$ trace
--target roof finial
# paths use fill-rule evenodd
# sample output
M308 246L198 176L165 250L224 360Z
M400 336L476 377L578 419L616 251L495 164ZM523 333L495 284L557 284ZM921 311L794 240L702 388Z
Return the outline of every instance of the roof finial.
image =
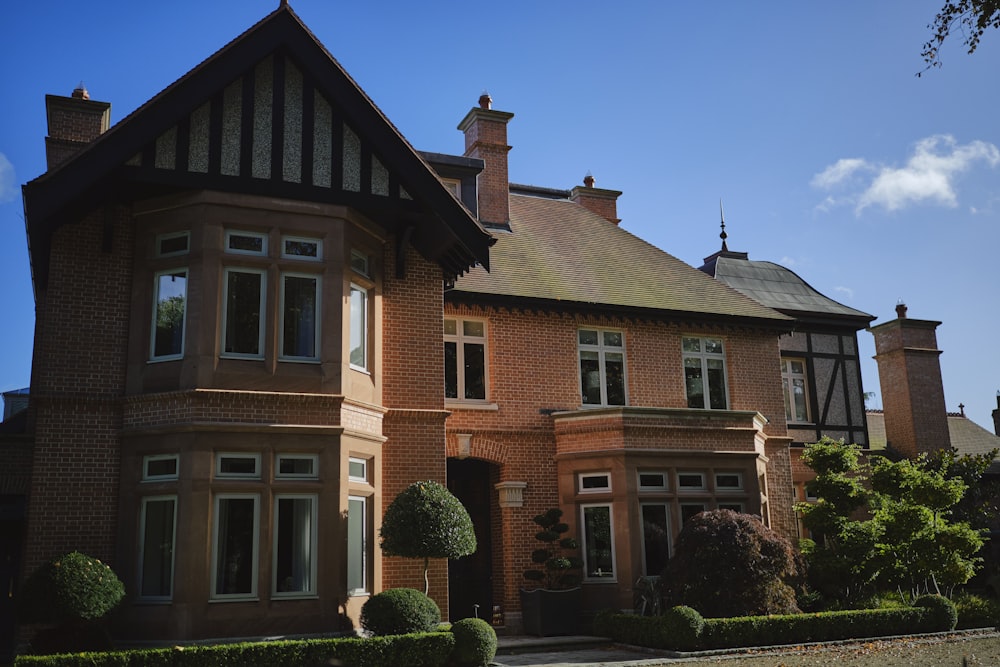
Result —
M722 240L722 252L728 252L728 249L726 240L728 235L725 230L725 225L723 203L720 197L720 217L721 221L720 224L721 230L720 237Z

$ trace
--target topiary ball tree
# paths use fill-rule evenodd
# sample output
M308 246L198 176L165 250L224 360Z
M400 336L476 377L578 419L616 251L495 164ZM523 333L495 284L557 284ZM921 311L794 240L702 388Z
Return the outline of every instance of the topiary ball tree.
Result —
M424 594L429 592L428 566L430 558L457 558L474 553L477 545L472 521L462 503L442 485L433 481L419 481L410 485L392 501L385 513L380 531L381 547L385 555L424 559Z
M441 621L440 610L436 603L425 594L415 589L405 588L387 590L373 596L363 605L360 618L361 625L374 635L393 635L436 631Z
M458 667L483 667L490 665L496 654L498 644L495 630L484 619L474 618L466 618L452 624L451 631L455 639L455 647L451 655L452 661Z
M787 540L763 525L758 517L726 510L714 510L701 513L688 520L678 537L673 558L668 563L663 575L665 606L687 605L697 610L705 617L730 617L755 615L797 613L794 590L786 582L799 574L795 552Z

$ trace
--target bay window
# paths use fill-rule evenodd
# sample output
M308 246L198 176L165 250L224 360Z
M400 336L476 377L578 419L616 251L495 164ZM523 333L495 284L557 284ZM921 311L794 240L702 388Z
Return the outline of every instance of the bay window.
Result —
M288 495L276 495L274 513L275 518L274 535L273 576L273 590L276 597L312 594L316 592L315 584L317 560L316 555L317 537L316 496Z
M265 285L266 275L263 270L226 268L225 272L222 323L222 335L223 339L222 354L226 356L257 358L263 358Z
M259 497L255 494L221 494L215 497L212 551L212 597L216 599L255 598L258 564L258 527Z
M583 532L583 553L585 581L615 581L613 537L613 530L611 510L611 505L607 504L599 505L581 505L581 511Z
M368 574L368 561L369 507L368 498L363 496L350 496L348 500L347 535L347 589L349 594L361 594L369 591Z
M154 279L154 300L151 351L151 358L155 360L179 359L183 354L185 325L186 319L187 269L175 269L156 273Z
M176 496L143 497L140 515L140 544L139 597L148 600L170 600L173 592L174 552L175 546Z
M349 348L350 366L362 370L368 370L368 329L369 325L368 304L368 291L361 287L352 284L350 288L349 337Z
M281 359L288 360L314 361L319 359L320 319L319 315L320 293L320 284L317 275L285 273L281 275L282 286L281 325Z

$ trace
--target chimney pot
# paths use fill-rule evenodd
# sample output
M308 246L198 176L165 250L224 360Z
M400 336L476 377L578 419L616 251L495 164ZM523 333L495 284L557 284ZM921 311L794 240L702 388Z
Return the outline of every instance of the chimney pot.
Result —
M73 90L71 97L77 99L89 100L90 98L89 93L85 86L83 82L81 81L77 88Z
M898 318L903 319L907 317L906 313L908 309L906 305L901 300L895 305L895 310Z
M595 179L594 179L593 175L588 172L586 176L584 177L583 182L586 188L593 188L595 183Z
M492 108L492 104L493 100L487 91L484 91L482 95L479 98L479 104L480 108L488 110Z

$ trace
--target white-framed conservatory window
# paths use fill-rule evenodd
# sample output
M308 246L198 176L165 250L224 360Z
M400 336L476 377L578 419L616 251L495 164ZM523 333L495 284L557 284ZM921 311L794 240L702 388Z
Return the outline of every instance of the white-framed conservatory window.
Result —
M225 249L227 253L260 256L267 256L267 234L254 232L227 230L225 236Z
M626 406L625 352L623 332L617 330L579 329L578 334L578 347L582 404L608 406L615 405Z
M610 504L588 504L580 506L583 543L584 581L595 582L616 582L612 508Z
M485 320L446 318L444 324L445 380L445 398L455 400L485 401L487 397L487 380L488 376L486 347L487 341Z
M642 557L643 574L647 576L660 576L664 569L670 556L670 536L669 507L667 503L641 503L640 508L642 527Z
M314 595L316 591L317 549L317 496L282 494L274 496L274 542L272 588L275 597L290 597Z
M320 324L320 306L321 300L319 276L314 274L284 273L281 276L281 288L280 359L287 361L319 361Z
M179 454L162 454L160 455L147 455L143 457L142 481L146 482L157 481L168 481L178 479L178 472Z
M314 454L277 454L274 475L276 479L318 479L318 455Z
M611 491L611 477L610 473L605 472L601 473L578 473L578 489L579 493L605 493Z
M259 479L261 475L260 468L261 457L259 453L233 453L225 452L216 454L216 478L223 478Z
M370 590L368 558L369 558L369 498L364 496L352 496L348 497L347 546L347 590L350 595L360 595L367 594Z
M711 338L682 337L682 350L688 408L718 409L726 409L728 404L725 359L722 339Z
M173 591L174 561L176 538L176 496L148 496L142 499L140 512L139 597L144 600L170 601Z
M254 599L257 594L259 523L259 496L255 494L220 494L215 497L212 538L212 598L220 600L231 599Z
M222 345L221 356L258 359L263 358L263 347L265 320L266 273L264 270L244 268L225 268L224 273L224 286L222 324Z
M183 357L186 316L186 297L188 274L186 267L157 272L154 277L154 292L151 334L150 359L156 361L177 359Z

